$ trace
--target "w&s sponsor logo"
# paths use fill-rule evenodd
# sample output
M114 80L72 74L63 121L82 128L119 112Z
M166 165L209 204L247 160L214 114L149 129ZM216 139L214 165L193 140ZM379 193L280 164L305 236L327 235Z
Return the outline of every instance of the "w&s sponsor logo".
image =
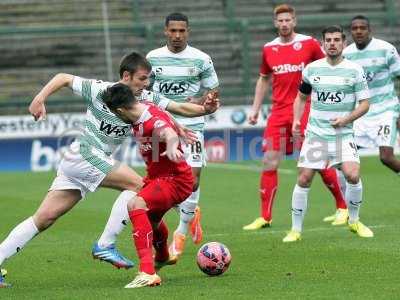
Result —
M159 85L159 92L165 95L181 95L188 91L189 87L189 83L188 83L184 81L161 81Z
M339 103L343 101L345 97L345 94L342 92L341 91L337 92L323 92L317 91L317 98L318 102L329 103Z
M114 125L104 122L106 121L101 121L100 127L100 131L107 135L111 135L113 134L118 137L124 136L128 134L129 132L129 126L124 126Z

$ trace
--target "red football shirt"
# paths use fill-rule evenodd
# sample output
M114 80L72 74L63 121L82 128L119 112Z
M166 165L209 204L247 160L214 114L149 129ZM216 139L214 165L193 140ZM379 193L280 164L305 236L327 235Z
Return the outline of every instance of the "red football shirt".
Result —
M296 97L301 80L302 72L306 65L325 56L318 41L312 37L300 34L296 34L295 38L291 43L285 44L281 43L280 36L263 46L262 61L260 68L260 75L265 75L272 74L272 112L282 114L293 114L293 102Z
M147 167L147 177L152 178L170 176L176 176L181 175L187 172L191 173L191 167L184 161L177 163L172 161L166 156L160 156L166 149L166 143L160 141L159 136L157 131L167 127L176 130L174 123L168 115L153 104L146 102L145 104L147 107L140 117L138 121L133 124L132 132L138 143L138 147Z

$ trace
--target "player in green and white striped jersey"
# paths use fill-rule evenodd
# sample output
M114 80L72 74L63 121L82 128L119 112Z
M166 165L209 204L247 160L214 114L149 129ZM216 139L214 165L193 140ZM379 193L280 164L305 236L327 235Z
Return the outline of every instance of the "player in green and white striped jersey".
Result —
M131 125L124 122L108 109L102 99L102 95L106 88L116 83L94 80L89 80L73 75L60 73L50 80L34 99L30 105L29 110L36 120L43 119L46 115L45 102L48 97L64 87L70 87L76 94L80 95L85 99L87 106L86 120L81 135L73 142L60 163L56 177L41 205L35 214L16 226L9 235L0 245L0 267L3 262L25 246L32 238L49 227L61 216L68 211L83 198L88 191L93 192L99 186L111 188L123 191L113 207L127 213L126 201L132 198L137 190L141 188L143 184L142 178L134 171L126 165L116 162L111 156L116 149L127 137L131 136ZM160 107L175 113L180 113L187 116L199 116L212 112L216 110L207 104L201 105L190 103L178 103L169 100L162 96L143 90L148 86L151 66L145 58L136 53L131 53L122 60L120 67L120 82L130 87L137 97L143 100L155 102ZM132 267L133 263L121 256L116 250L114 245L110 244L105 247L97 242L99 252L107 255L97 257L112 263L116 266L127 268ZM113 224L107 225L123 227L123 224Z
M400 78L400 57L395 47L386 41L371 37L371 30L369 20L364 16L360 15L353 18L351 24L351 32L354 42L346 48L343 53L346 58L362 66L364 69L371 95L370 102L370 108L367 114L355 122L354 127L356 144L361 147L379 147L380 159L382 163L395 172L400 174L400 160L396 159L393 149L397 140L398 132L396 123L399 121L399 115L400 107L394 84L395 77Z
M308 195L312 181L316 171L327 167L340 166L347 183L345 198L347 202L349 213L349 229L362 237L373 237L373 232L359 221L359 210L362 199L362 186L359 171L359 159L353 136L352 122L368 112L368 105L369 92L365 76L362 67L342 57L342 53L345 43L345 36L341 27L335 26L329 26L322 31L324 49L326 53L326 58L321 59L307 65L303 72L302 84L294 104L293 136L300 136L300 121L308 94L311 94L311 110L304 140L301 150L298 164L299 172L296 185L293 192L292 203L292 228L282 242L292 242L300 240L303 221L306 212Z
M146 57L150 61L152 68L153 90L177 102L186 102L187 98L202 94L203 90L216 91L219 85L218 79L210 56L203 52L189 45L188 46L189 24L187 16L179 13L173 13L166 17L164 33L167 39L167 45L149 52ZM191 225L190 232L195 243L200 243L202 239L202 230L200 222L200 211L197 205L199 200L200 193L199 184L202 167L205 166L205 160L204 137L203 133L204 127L204 117L192 118L184 118L176 116L177 121L181 124L195 131L199 141L193 145L186 145L183 147L187 161L192 168L196 181L192 195L179 206L180 216L180 222L178 227L174 234L174 238L170 248L170 253L176 257L182 254L189 225Z

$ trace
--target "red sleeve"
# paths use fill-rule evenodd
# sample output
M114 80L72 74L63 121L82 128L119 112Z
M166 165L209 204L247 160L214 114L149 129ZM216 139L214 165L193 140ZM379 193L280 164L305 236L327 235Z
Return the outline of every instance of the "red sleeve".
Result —
M260 67L260 75L267 75L271 73L272 71L270 67L267 62L266 55L266 49L267 48L263 47L262 52L262 61Z
M320 44L317 40L313 38L312 41L313 55L313 59L316 60L320 59L325 57L325 54Z

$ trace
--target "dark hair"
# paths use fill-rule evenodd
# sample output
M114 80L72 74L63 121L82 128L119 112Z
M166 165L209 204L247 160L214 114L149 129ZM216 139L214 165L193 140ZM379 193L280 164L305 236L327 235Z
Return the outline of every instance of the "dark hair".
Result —
M351 23L355 20L362 20L366 21L368 28L370 28L370 23L369 18L365 17L367 16L361 15L357 15L355 16L351 19Z
M345 40L346 38L346 36L344 32L342 27L338 25L332 25L324 28L322 32L322 37L324 41L325 37L325 34L328 33L334 33L338 32L341 33L342 39Z
M187 26L189 26L189 24L188 17L185 15L181 13L176 12L168 15L165 20L165 26L168 26L169 22L172 21L182 21L186 22Z
M132 91L127 85L120 83L115 84L109 87L102 93L101 97L104 102L108 107L111 110L117 110L115 109L120 108L124 107L125 108L129 106L137 101L134 96Z
M151 71L151 65L147 60L147 59L138 53L137 52L133 52L123 57L120 63L119 73L120 77L121 80L124 72L127 71L131 74L133 74L138 71L137 70L141 68Z

